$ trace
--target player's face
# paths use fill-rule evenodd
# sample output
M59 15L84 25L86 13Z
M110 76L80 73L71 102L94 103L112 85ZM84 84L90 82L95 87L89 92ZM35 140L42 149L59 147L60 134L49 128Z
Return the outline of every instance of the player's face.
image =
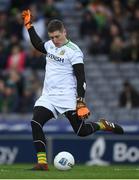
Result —
M62 45L66 43L67 39L66 38L66 31L64 30L62 31L56 31L49 33L51 32L48 32L49 38L52 40L56 47L61 47Z

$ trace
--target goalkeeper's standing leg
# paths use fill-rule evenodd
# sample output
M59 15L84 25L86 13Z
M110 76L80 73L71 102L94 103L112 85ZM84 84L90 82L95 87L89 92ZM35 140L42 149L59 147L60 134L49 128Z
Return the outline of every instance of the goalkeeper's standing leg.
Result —
M37 160L38 162L32 170L46 170L47 172L48 168L46 153L46 143L45 136L43 131L43 127L45 123L49 120L54 117L52 112L49 110L41 106L35 106L33 112L33 117L31 123L32 130L33 140L37 155Z

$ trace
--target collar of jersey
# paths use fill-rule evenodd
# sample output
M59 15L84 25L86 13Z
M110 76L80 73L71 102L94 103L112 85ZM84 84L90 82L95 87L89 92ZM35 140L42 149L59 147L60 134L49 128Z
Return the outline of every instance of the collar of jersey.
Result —
M65 44L64 43L61 47L68 44L70 42L69 38L68 40Z
M69 38L68 41L60 47L58 47L54 46L57 48L61 48L61 47L66 45L70 42Z

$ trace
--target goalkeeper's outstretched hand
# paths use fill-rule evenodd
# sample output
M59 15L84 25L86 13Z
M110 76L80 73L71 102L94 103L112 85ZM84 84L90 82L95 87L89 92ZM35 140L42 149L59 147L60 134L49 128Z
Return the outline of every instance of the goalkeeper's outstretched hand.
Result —
M90 112L85 103L86 102L82 102L84 101L80 99L78 100L77 98L77 104L76 108L77 114L79 118L79 119L83 119L84 120L88 118L90 114Z
M24 24L27 29L27 30L31 28L32 25L31 20L32 14L31 16L31 12L28 8L28 10L24 10L22 13L22 17L24 22Z

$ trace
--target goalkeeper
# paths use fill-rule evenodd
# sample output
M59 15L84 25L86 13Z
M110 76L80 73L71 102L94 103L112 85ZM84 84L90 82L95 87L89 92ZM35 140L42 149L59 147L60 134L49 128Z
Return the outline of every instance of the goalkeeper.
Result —
M111 123L104 119L101 119L97 122L85 122L85 118L86 120L90 114L90 112L86 105L84 98L85 94L86 85L84 69L83 54L77 45L67 39L67 36L65 28L63 24L59 19L51 20L48 24L48 33L50 40L43 42L37 34L35 30L31 21L31 14L30 10L24 10L22 13L24 24L29 34L31 42L36 49L41 52L46 54L46 69L44 83L42 93L40 97L35 103L33 111L33 117L31 123L33 138L34 143L37 154L38 163L33 168L33 170L48 170L48 167L46 153L46 142L43 130L43 127L46 122L53 118L57 118L58 114L65 114L71 125L75 133L79 136L85 137L99 130L110 131L119 134L123 134L123 130L118 124Z

